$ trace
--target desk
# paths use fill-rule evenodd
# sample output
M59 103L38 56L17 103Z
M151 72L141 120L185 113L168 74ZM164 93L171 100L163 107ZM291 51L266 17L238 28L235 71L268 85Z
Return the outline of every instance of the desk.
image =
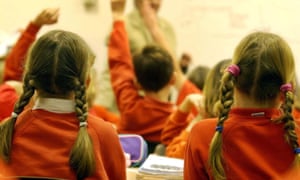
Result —
M136 180L137 172L138 174L138 168L126 168L126 180Z

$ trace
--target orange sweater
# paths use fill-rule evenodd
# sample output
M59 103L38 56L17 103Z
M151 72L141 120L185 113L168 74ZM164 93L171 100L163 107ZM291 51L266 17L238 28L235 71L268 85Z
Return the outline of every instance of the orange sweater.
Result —
M14 80L17 81L22 81L23 72L24 70L25 58L28 50L36 38L37 34L41 27L35 25L30 22L10 52L5 61L4 77L4 81ZM0 121L7 117L11 115L15 103L18 99L18 95L13 87L3 83L0 87L0 107L2 107L0 111ZM94 115L112 123L116 125L120 118L116 115L106 110L105 108L98 105L93 105L89 112Z
M140 96L134 82L135 76L133 66L129 49L129 45L127 36L123 22L115 22L112 34L111 35L109 45L109 62L112 86L114 91L121 116L121 120L117 126L119 133L130 133L142 135L146 140L154 142L160 142L161 131L165 123L167 118L173 111L173 104L161 102L148 97Z
M279 124L273 123L271 119L279 115L280 111L276 109L232 109L230 112L229 117L225 122L222 134L223 140L222 150L224 159L226 177L228 180L235 179L282 179L281 176L287 172L292 165L295 155L290 145L285 141L283 124ZM194 126L189 137L185 155L184 174L184 179L187 180L212 179L208 165L209 146L215 132L216 124L216 119L207 119L201 121ZM299 129L297 129L298 138L300 133Z
M134 82L135 82L135 77L129 46L127 35L124 26L124 22L114 22L114 27L110 37L109 48L109 63L112 85L120 112L121 118L117 127L119 133L130 133L142 135L147 141L156 142L161 142L161 132L169 115L174 111L174 105L170 103L164 103L148 97L140 96ZM185 96L191 93L200 93L200 91L197 87L187 80L183 85L179 93L179 98L177 103L181 102Z
M4 82L10 80L21 81L23 73L24 65L26 54L31 44L33 43L40 28L40 27L37 26L31 23L29 23L26 29L25 29L15 45L14 46L8 55L5 60L4 77ZM18 95L14 88L9 85L5 84L1 84L0 87L0 121L9 116L10 116L13 109L15 103L18 99Z
M21 81L22 79L24 64L27 52L32 43L35 41L36 37L37 34L40 29L40 27L35 25L31 23L29 23L26 29L25 29L15 45L14 45L12 49L8 55L5 60L4 79L2 80L6 81L11 80Z
M294 108L292 112L294 118L296 119L300 119L300 109Z
M165 153L166 156L171 157L177 158L184 159L185 149L186 151L187 140L190 133L189 131L183 130L182 132L171 141L169 145L167 145Z
M33 110L29 109L21 113L17 120L14 132L11 155L11 161L7 166L13 170L13 175L18 176L34 176L69 179L75 179L75 174L71 169L69 163L69 156L72 145L73 146L79 130L79 123L74 113L54 113L43 110ZM125 158L116 132L109 123L106 122L93 116L88 116L88 131L93 142L96 165L96 171L94 175L86 179L121 180L125 180L126 176Z
M102 118L102 119L111 123L115 125L119 122L120 118L119 116L109 111L105 108L102 106L94 104L89 110L89 113L98 117Z
M13 110L15 102L18 100L18 95L15 90L14 88L9 85L5 84L1 84L0 87L0 122L6 118L10 116Z
M179 92L176 103L176 105L180 105L185 98L188 94L198 93L200 94L202 93L200 89L198 89L196 85L194 85L191 81L187 79L184 83L182 87ZM194 115L198 114L196 113L198 112L194 113ZM194 108L193 111L195 111Z
M178 110L176 111L174 111L168 118L164 127L162 131L161 138L161 142L165 145L169 145L169 143L185 129L192 119L194 117L188 113L184 113Z

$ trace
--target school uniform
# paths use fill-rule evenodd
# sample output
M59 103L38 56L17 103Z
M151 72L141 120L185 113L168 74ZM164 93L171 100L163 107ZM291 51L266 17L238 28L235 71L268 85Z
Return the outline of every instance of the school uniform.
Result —
M7 84L1 84L0 87L0 122L4 120L6 118L10 116L13 110L15 103L18 99L19 98L17 93L16 92L14 88Z
M222 149L224 161L224 167L226 175L226 179L230 180L233 179L257 179L280 179L283 174L287 172L292 165L295 155L294 151L290 145L285 141L283 124L274 123L273 120L281 114L280 110L276 109L244 109L234 108L230 110L228 119L225 121L222 133L223 141ZM207 119L199 122L192 128L186 148L184 170L184 179L189 180L208 179L212 179L208 165L209 147L216 128L217 119ZM299 136L299 129L297 129L298 138Z
M107 109L102 106L95 104L93 105L89 108L89 113L92 115L94 115L103 119L104 120L109 122L115 125L119 122L120 118L118 115L107 110Z
M79 122L74 112L74 101L70 100L49 98L39 98L32 109L28 109L22 112L18 117L16 123L12 142L11 159L7 166L13 170L13 175L18 176L32 176L67 179L76 179L75 173L71 168L69 164L69 157L71 150L79 131ZM88 115L87 125L88 131L93 143L94 153L96 165L96 170L94 175L86 179L120 180L126 179L126 174L125 157L116 132L113 128L111 124L99 119L94 116Z
M132 133L141 135L149 142L154 142L159 143L160 141L161 132L169 115L175 110L172 103L158 101L149 97L139 95L138 90L134 82L135 78L134 69L131 58L127 36L124 23L119 21L120 22L114 22L114 28L111 37L109 47L109 62L112 86L115 94L120 112L121 119L117 127L119 133Z
M197 86L191 82L191 81L187 79L184 83L179 91L179 93L176 101L176 105L180 105L188 94L202 94L201 90L197 88ZM196 112L194 108L193 111L192 111L194 115L197 115L197 110Z
M185 113L178 110L176 110L169 116L163 129L161 135L161 142L165 145L169 145L173 139L181 133L188 125L194 117L194 116L189 113Z
M172 141L166 146L165 155L166 156L175 158L184 159L185 149L186 151L187 140L190 133L184 129L181 132L178 136L174 137Z
M25 30L22 33L16 44L13 47L11 51L8 55L5 60L5 65L3 81L13 80L20 81L22 80L23 74L24 64L27 52L31 45L35 40L38 33L41 27L42 26L37 26L32 23L29 23Z
M293 109L292 113L294 118L296 119L300 119L300 109L296 108L293 108Z
M32 43L35 41L36 37L37 34L40 29L40 26L37 26L32 23L29 23L25 30L22 33L16 44L15 44L5 60L5 63L3 79L4 82L9 80L22 81L23 72L24 68L24 64L27 52ZM0 108L1 106L0 115L0 121L1 121L5 118L11 115L15 103L18 99L18 95L14 88L9 85L4 83L0 85Z

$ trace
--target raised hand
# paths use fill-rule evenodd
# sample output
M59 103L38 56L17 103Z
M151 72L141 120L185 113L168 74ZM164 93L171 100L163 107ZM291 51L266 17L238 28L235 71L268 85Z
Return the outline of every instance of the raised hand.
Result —
M34 24L38 26L47 25L45 24L51 25L49 24L54 24L58 21L59 13L59 8L48 8L43 10L42 9L42 13L41 11L32 22Z
M116 20L123 18L124 13L126 4L126 0L111 0L111 8L113 19Z
M179 106L179 110L183 112L187 112L191 111L191 110L193 107L197 109L198 113L199 112L204 108L203 101L203 95L199 94L191 94L187 96L186 96L184 100Z

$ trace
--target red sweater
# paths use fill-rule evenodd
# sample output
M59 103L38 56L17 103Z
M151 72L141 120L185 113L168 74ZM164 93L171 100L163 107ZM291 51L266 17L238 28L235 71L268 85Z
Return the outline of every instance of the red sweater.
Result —
M24 67L24 64L27 52L32 43L35 41L36 37L37 34L40 28L40 27L35 25L31 23L29 23L27 27L22 34L15 45L14 46L11 51L6 58L5 61L4 77L3 81L13 80L20 81L22 80L23 71Z
M74 113L69 113L61 114L53 113L43 110L26 110L19 115L15 126L14 133L11 156L11 160L7 167L12 168L14 176L34 176L69 179L75 179L75 174L71 169L69 163L69 156L72 145L73 146L79 130L79 123ZM116 132L109 123L106 122L93 116L88 116L88 130L93 142L96 165L96 171L94 175L86 179L105 180L126 180L126 171L124 155Z
M161 138L161 132L169 115L174 111L174 105L170 103L165 103L145 96L140 96L134 82L135 82L135 77L129 46L127 35L124 27L124 23L120 21L114 23L113 31L110 38L109 47L109 63L112 85L120 112L121 118L117 126L119 133L130 133L142 135L146 140L154 142L160 142ZM185 96L191 93L200 93L200 91L197 87L187 80L183 85L179 93L179 98L177 103L181 102Z
M5 84L1 84L3 85L0 85L0 119L0 123L5 118L10 116L13 110L15 102L18 100L18 96L14 88L9 85Z
M183 131L188 125L194 116L189 113L184 113L178 110L176 111L174 111L168 118L162 131L161 138L161 142L165 145L169 145L169 143Z
M115 125L119 122L120 118L119 116L114 113L111 112L102 106L94 104L91 108L90 106L89 113L91 114L101 118L102 119L111 123Z
M201 94L202 93L201 90L198 89L196 85L194 85L191 81L187 79L184 83L180 90L177 98L176 105L180 105L188 94L192 94L195 93ZM194 108L193 111L194 115L198 114L197 113Z
M300 109L296 108L293 108L293 109L292 113L294 118L296 119L300 119Z
M226 179L282 179L281 176L287 172L292 165L295 155L292 148L284 139L284 133L283 124L276 124L271 121L271 118L277 116L281 113L275 109L232 109L230 112L229 117L225 122L222 134L223 139L223 143L222 147L225 166ZM216 124L216 119L208 119L201 121L194 126L189 137L185 156L184 179L189 180L197 180L212 179L207 164L208 161L209 147L211 140L215 132ZM266 114L259 116L258 112L263 112ZM297 130L298 137L300 137L299 128Z
M115 22L112 34L111 34L109 46L109 62L112 86L115 94L118 106L120 111L121 119L117 126L119 133L133 133L142 135L146 140L154 142L160 142L161 131L167 118L173 110L173 104L161 102L148 97L140 96L134 82L135 76L129 48L127 36L123 22Z
M15 45L14 46L8 55L5 60L4 77L4 82L10 80L21 81L22 79L23 72L26 54L31 44L33 43L40 28L40 27L37 26L31 23L29 23L26 29L25 29ZM15 103L18 99L18 95L13 87L10 86L6 84L1 84L0 87L0 121L9 116L10 116L13 109Z

